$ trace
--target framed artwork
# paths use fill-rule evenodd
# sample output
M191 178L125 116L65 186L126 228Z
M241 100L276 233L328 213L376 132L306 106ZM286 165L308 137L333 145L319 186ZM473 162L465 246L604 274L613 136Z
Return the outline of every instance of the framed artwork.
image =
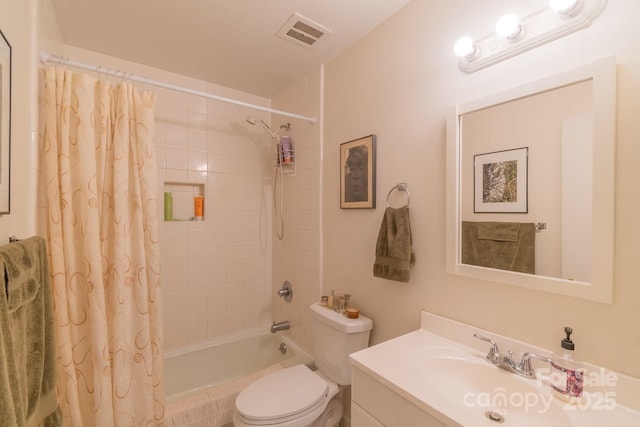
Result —
M11 88L12 48L2 31L0 31L0 114L1 118L0 123L0 215L6 214L10 214L10 149L11 127Z
M347 209L352 209L375 208L376 204L375 196L376 192L375 186L376 144L376 139L375 135L370 135L358 139L340 144L340 208Z
M519 148L476 155L474 157L474 213L528 213L528 170L528 147Z

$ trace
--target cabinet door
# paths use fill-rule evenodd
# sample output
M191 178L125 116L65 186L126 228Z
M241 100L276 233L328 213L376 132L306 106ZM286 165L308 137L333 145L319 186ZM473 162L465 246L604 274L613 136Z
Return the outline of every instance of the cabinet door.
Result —
M368 413L352 400L351 405L351 427L385 427L385 426Z
M372 417L378 423L373 426L400 427L447 427L445 423L435 418L436 414L430 414L372 377L356 368L352 372L352 401ZM459 425L453 421L448 425ZM370 427L366 423L363 427Z

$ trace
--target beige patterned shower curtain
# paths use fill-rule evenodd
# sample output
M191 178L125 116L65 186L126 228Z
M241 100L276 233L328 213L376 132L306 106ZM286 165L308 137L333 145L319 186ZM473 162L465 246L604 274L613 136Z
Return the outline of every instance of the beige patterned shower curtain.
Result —
M160 305L160 261L157 225L156 170L153 146L154 95L137 89L127 82L112 83L104 79L58 67L49 66L42 69L40 87L40 133L48 208L48 231L58 358L58 396L65 415L65 426L140 426L161 425L163 417L162 356Z

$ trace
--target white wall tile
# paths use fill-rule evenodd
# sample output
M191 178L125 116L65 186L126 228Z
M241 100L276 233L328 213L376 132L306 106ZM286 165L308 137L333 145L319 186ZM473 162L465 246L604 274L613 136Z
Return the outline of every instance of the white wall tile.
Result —
M265 200L263 183L269 183L270 171L262 171L259 145L245 135L230 135L230 121L244 123L244 116L237 117L218 106L215 110L220 116L213 119L208 116L208 103L189 97L176 96L166 93L166 104L159 113L159 131L156 145L158 152L160 182L190 183L187 185L164 185L165 189L173 193L175 218L193 216L193 197L197 191L203 191L205 198L205 219L201 222L171 222L162 224L165 241L163 245L165 296L168 300L167 310L171 313L165 323L166 349L172 349L235 333L270 321L270 269L271 250L269 245L271 232L269 202ZM270 185L267 184L266 197L270 199Z
M188 129L187 135L188 147L191 151L207 152L208 147L208 143L207 134L206 130L200 129ZM202 125L206 127L206 124Z
M165 168L169 169L173 169L188 170L188 161L187 150L185 149L167 148L166 151Z
M203 97L189 96L187 102L187 108L189 112L199 113L203 115L206 122L207 106L207 99Z
M207 159L208 172L225 173L227 170L226 162L226 158L224 154L218 153L209 153Z
M187 146L187 140L188 140L186 127L181 127L175 126L175 122L167 122L167 125L165 129L165 146L171 148L180 148L185 149Z
M189 170L187 173L187 182L194 184L200 184L205 185L208 180L208 173L204 171L197 171ZM198 188L192 195L202 195Z
M164 171L165 182L179 183L183 183L187 182L187 169L172 169L166 168ZM163 172L159 171L159 175Z
M165 91L165 99L166 105L178 111L184 112L186 116L188 101L189 95L171 90Z
M190 171L194 171L207 172L207 156L206 152L196 151L192 150L190 146L187 152L187 167Z

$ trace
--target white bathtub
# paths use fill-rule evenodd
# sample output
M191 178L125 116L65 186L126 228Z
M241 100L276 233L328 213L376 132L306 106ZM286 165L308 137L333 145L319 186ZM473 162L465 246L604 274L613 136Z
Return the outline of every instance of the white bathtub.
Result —
M166 353L164 364L165 398L165 426L209 427L222 426L230 422L237 394L247 385L264 374L299 363L312 364L312 358L288 339L278 334L262 334L223 341L207 347L193 348L186 351ZM280 350L281 343L286 346L286 351L283 355Z

